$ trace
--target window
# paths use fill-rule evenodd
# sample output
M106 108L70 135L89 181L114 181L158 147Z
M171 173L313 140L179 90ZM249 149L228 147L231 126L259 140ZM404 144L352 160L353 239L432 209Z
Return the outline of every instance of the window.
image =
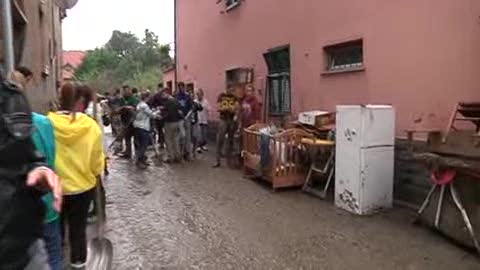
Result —
M13 39L14 52L15 64L18 65L22 58L24 50L24 46L26 37L26 31L28 20L25 14L24 5L24 1L17 0L12 2L12 13L13 31L14 41Z
M267 79L268 85L267 89L268 93L269 115L285 115L291 113L291 96L290 73L290 55L288 46L284 46L279 48L273 49L264 54L264 56L268 69L268 73Z
M226 71L226 84L227 88L234 86L247 84L252 82L253 78L252 74L253 70L249 68L235 68Z
M283 115L291 113L291 98L290 79L290 75L287 73L282 74L268 75L268 81L269 103L269 111L270 115Z
M189 92L194 92L194 84L192 83L187 83L186 86L186 91Z
M172 90L173 82L171 81L167 81L167 83L166 84L168 89Z
M363 42L364 41L360 40L353 41L344 43L328 46L324 48L327 58L327 62L326 71L342 71L355 70L363 68Z
M240 5L241 1L240 3L241 0L227 0L225 1L226 5L226 9L227 11L232 9Z

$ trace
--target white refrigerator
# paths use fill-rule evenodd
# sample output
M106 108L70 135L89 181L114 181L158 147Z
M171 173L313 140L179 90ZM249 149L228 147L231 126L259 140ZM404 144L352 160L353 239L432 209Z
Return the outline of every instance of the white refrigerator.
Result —
M395 124L395 111L393 107L388 105L344 105L337 106L336 127L336 143L335 206L355 214L362 215L372 214L380 209L392 207L393 195Z

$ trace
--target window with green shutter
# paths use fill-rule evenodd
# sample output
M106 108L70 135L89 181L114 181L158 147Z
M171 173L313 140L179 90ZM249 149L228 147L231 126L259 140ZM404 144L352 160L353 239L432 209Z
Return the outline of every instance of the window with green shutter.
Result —
M268 67L267 83L269 111L269 115L286 115L291 113L291 96L290 73L290 53L289 46L285 46L273 49L264 54L264 57Z

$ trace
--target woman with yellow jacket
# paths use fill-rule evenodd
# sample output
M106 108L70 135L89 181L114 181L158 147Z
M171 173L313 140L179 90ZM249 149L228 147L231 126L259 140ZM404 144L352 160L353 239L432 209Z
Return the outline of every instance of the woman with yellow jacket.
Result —
M75 86L71 84L65 84L60 91L60 110L48 115L53 125L57 152L55 162L56 171L62 180L64 202L62 216L64 228L68 227L71 256L71 265L73 269L83 269L86 263L87 255L86 231L88 210L90 203L94 196L97 177L104 171L104 156L101 130L97 123L85 114L76 112L78 107L83 101L83 97L89 94L83 92L88 91L94 94L90 88L83 86Z

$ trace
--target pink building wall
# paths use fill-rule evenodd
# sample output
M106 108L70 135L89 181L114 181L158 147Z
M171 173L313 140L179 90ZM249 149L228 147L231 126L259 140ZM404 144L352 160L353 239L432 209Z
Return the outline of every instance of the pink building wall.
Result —
M163 74L163 81L164 87L170 87L169 84L171 83L172 86L170 90L173 92L171 93L175 92L176 89L175 84L175 70L173 69L174 68L166 70Z
M292 103L293 113L315 109L333 110L337 104L370 103L391 103L397 108L397 134L402 135L405 129L415 127L445 127L454 104L461 100L480 100L480 2L476 0L412 0L396 1L374 0L357 1L347 0L246 0L229 12L225 12L225 4L210 0L177 0L177 38L178 80L195 83L195 87L204 89L209 100L213 101L219 93L225 89L225 70L235 67L252 67L255 72L255 87L264 89L267 68L262 56L269 48L290 44ZM323 49L327 45L363 38L365 71L361 72L330 75L321 75L325 70L325 57Z

